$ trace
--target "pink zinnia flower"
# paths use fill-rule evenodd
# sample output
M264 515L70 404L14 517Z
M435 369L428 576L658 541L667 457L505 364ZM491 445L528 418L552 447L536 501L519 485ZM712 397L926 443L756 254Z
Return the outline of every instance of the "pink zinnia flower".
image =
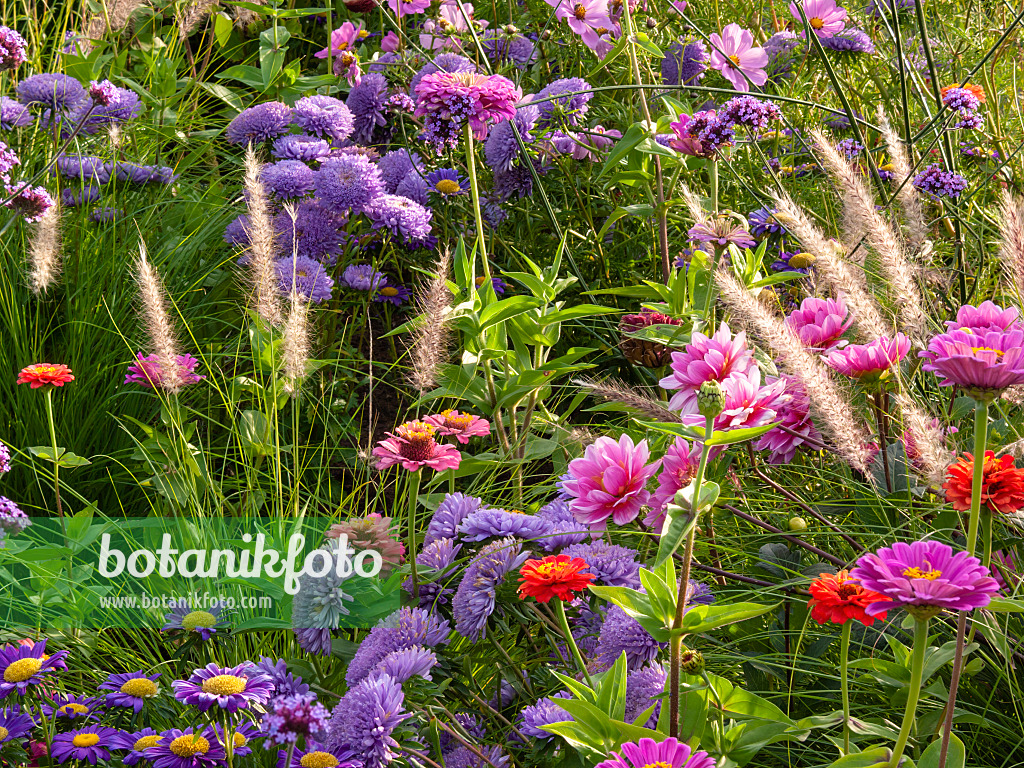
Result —
M1008 387L1024 384L1024 327L1014 324L1010 330L974 330L967 328L940 334L930 340L927 350L918 354L926 360L922 368L940 377L940 386L958 386L977 399L991 399Z
M658 488L651 497L650 505L651 511L644 519L644 523L660 533L666 514L666 508L679 490L688 486L696 474L702 450L701 444L695 442L691 444L684 438L678 437L665 453L662 460L662 470L658 477ZM714 448L709 455L709 459L721 449Z
M865 383L876 382L886 377L891 367L901 361L909 351L911 344L910 340L903 333L897 333L895 339L884 336L868 344L847 346L841 349L834 349L823 356L822 360L839 373L859 380Z
M472 414L460 413L456 410L449 409L435 415L427 416L424 421L436 427L438 435L447 436L455 436L459 443L465 444L469 442L470 437L477 436L485 436L490 434L490 425L489 421Z
M714 33L709 38L711 43L710 66L720 71L730 82L737 91L748 92L751 83L758 86L764 85L767 80L767 75L764 69L770 58L763 48L754 46L754 40L751 32L743 29L737 24L731 23L724 28L721 35Z
M804 16L817 37L822 38L830 38L843 30L847 16L847 10L840 7L832 0L802 0L800 7L794 2L789 3L789 10L800 26L804 24ZM801 15L801 6L803 11Z
M1019 324L1019 310L1015 307L1009 307L1005 310L990 301L985 301L980 306L964 305L958 309L956 321L945 321L948 331L963 330L976 332L981 331L998 330L1007 331Z
M670 127L674 133L675 137L669 141L669 146L684 154L692 156L704 156L705 153L701 141L686 130L691 120L691 116L684 113L679 115L677 121L670 123Z
M332 32L330 38L328 47L313 54L317 58L331 58L344 51L354 48L357 42L368 35L362 28L362 21L355 25L347 21Z
M801 382L794 377L786 375L779 378L786 382L785 393L790 397L789 401L781 405L776 413L775 420L779 421L779 426L769 431L756 442L754 446L757 451L769 450L768 463L773 464L787 464L792 462L798 448L808 440L820 443L822 439L809 414L809 398ZM789 432L779 428L784 426Z
M124 383L129 384L136 384L148 388L161 387L164 382L164 375L157 355L144 356L137 352L135 364L130 365ZM199 361L190 355L181 355L176 358L179 380L182 385L188 385L196 383L206 377L195 373Z
M829 349L838 343L842 335L853 322L853 318L849 314L841 293L837 299L824 299L813 297L805 298L798 309L793 311L786 319L786 324L800 339L804 346L816 350Z
M705 751L693 752L689 746L673 737L670 737L660 742L650 738L641 738L636 743L629 742L622 744L618 753L611 753L611 758L598 764L595 768L714 768L716 762Z
M752 353L746 346L744 331L733 337L728 324L723 322L716 333L710 338L699 332L693 332L690 342L682 352L673 352L670 365L671 373L659 381L660 386L669 390L678 390L669 401L669 408L680 411L684 414L697 413L697 391L704 382L714 380L720 383L731 377L749 377L760 383L760 375Z
M644 487L660 466L660 460L648 465L649 451L645 440L635 445L630 437L624 434L617 441L607 436L600 437L586 449L583 457L569 463L570 478L563 483L563 491L570 496L570 505L576 520L596 530L605 530L609 516L618 525L623 525L635 519L642 505L648 502L650 494Z
M755 366L752 378L733 376L721 383L726 397L724 410L713 422L714 432L721 432L760 427L775 421L779 411L791 398L785 393L786 382L783 378L760 387L760 372ZM682 415L682 421L684 425L704 427L706 418L698 413Z
M441 71L424 76L416 86L417 105L414 115L418 117L434 116L451 121L450 108L454 106L467 108L470 112L466 118L477 139L482 140L486 138L489 123L498 123L515 117L517 103L522 97L521 90L506 78L499 75L488 76L470 72L453 73Z
M399 426L394 433L379 443L373 450L372 454L380 459L376 467L382 470L400 463L408 471L414 471L426 466L437 471L458 468L461 460L461 455L457 448L451 445L437 443L434 436L436 430L434 426L423 421L410 421Z
M378 513L372 513L363 518L348 519L343 523L333 524L325 533L325 538L337 539L343 534L347 536L348 544L356 550L374 550L381 554L385 571L402 563L406 548L393 534L390 527L391 518L383 517Z

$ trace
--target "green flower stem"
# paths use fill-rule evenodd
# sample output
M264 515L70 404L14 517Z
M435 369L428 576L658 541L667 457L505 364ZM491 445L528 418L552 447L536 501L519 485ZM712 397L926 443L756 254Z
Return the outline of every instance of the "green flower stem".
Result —
M59 479L59 459L52 400L53 394L53 386L47 386L45 393L45 401L48 425L53 453L53 473L56 508L60 520L65 541L67 544L67 530L61 501Z
M717 159L713 157L709 161L710 189L710 195L712 208L712 212L717 215L719 211L719 167Z
M556 597L553 601L554 603L554 612L571 653L578 667L584 676L589 687L594 689L595 687L592 679L583 660L573 635L569 627L562 600Z
M407 543L407 554L411 569L412 595L414 603L419 599L419 587L416 557L416 511L422 468L409 473L408 482L408 520Z
M977 400L975 411L974 452L974 466L972 478L972 484L971 505L967 536L967 552L971 555L975 554L980 517L985 450L987 443L987 433L989 401Z
M921 690L924 664L928 641L928 634L929 619L915 619L913 650L908 697L902 725L892 757L889 763L889 768L898 768L899 764L908 742L911 730L915 722L915 716Z
M841 637L840 677L843 713L843 725L844 755L850 755L850 705L849 694L848 661L852 629L852 620L847 620L843 625Z
M670 736L679 737L679 699L680 663L682 644L682 635L681 631L687 598L692 556L696 532L696 519L698 514L700 493L708 460L710 449L706 442L714 433L714 417L706 417L704 442L697 472L694 479L694 492L691 504L691 520L693 521L684 546L682 570L678 590L675 615L673 620L670 644Z
M477 245L481 258L484 277L486 282L491 282L491 274L486 247L486 242L481 211L478 181L476 176L475 161L474 139L472 130L468 123L465 127L467 171L469 175L472 201L477 232Z

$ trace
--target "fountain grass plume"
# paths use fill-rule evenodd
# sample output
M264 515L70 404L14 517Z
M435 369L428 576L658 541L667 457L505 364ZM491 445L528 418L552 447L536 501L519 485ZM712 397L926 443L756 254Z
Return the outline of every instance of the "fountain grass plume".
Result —
M148 4L145 0L110 0L102 4L102 12L91 16L86 26L86 40L80 41L83 48L91 49L93 42L101 39L107 31L114 32L119 32L127 26L133 14Z
M831 377L819 358L811 354L792 331L760 302L727 270L718 270L716 279L722 299L739 321L760 337L778 356L778 363L801 382L809 399L809 405L816 425L836 450L854 469L866 474L870 458L870 436L855 416L855 408L847 396Z
M814 265L819 276L836 290L844 293L847 305L853 310L856 325L866 340L873 341L883 336L892 337L893 333L889 323L883 319L868 289L863 270L848 263L839 252L839 246L827 238L810 220L805 212L786 193L772 194L776 212L776 217L814 258Z
M447 360L451 315L451 293L446 281L451 267L451 253L446 249L440 253L435 268L435 275L417 290L415 304L420 319L412 333L410 382L420 394L436 385L439 367Z
M1019 301L1024 300L1024 206L1008 191L1002 191L1000 203L1000 256L1003 269L1012 282Z
M217 4L217 0L193 0L183 9L178 17L179 32L183 37L192 34L198 26L200 22L209 15L213 7Z
M903 211L906 223L908 245L912 256L920 253L927 239L928 230L922 203L917 189L912 182L914 174L913 165L908 154L906 146L888 120L882 107L878 109L878 122L889 154L893 175L892 182L894 189L898 189L896 197Z
M295 398L299 394L302 382L306 374L306 367L310 352L309 303L298 291L294 284L296 272L293 268L293 283L288 300L288 309L282 331L282 373L286 380L286 388ZM294 201L284 204L284 210L292 222L293 239L292 258L297 258L298 241L297 226L297 211Z
M265 187L261 178L262 165L251 143L246 148L244 185L246 190L249 221L247 232L250 244L249 278L254 307L259 315L270 324L278 326L283 322L283 316L275 269L275 258L277 249L276 236Z
M945 444L943 432L930 415L923 411L916 401L906 393L902 386L893 393L893 398L900 413L905 429L913 435L917 461L925 477L934 488L940 488L945 480L946 471L951 463L953 457Z
M668 409L661 401L654 399L622 382L615 379L609 379L597 380L585 377L573 379L574 384L605 400L623 405L654 421L671 423L679 421L679 414Z
M906 258L904 245L898 235L876 210L875 199L863 176L831 143L821 132L816 130L811 133L824 164L832 174L842 192L844 229L855 234L857 242L863 236L877 256L881 270L891 288L900 310L901 325L907 334L919 342L923 341L927 328L927 317L922 305L921 295L915 279L916 270Z
M40 220L35 226L28 248L29 268L28 284L33 293L38 296L55 283L60 272L62 240L61 233L61 209L58 201L42 215Z
M145 243L140 237L139 255L136 265L136 281L147 333L153 352L156 356L160 369L160 376L154 384L170 394L176 393L184 384L178 359L180 354L174 329L170 316L166 294L155 269L148 260Z

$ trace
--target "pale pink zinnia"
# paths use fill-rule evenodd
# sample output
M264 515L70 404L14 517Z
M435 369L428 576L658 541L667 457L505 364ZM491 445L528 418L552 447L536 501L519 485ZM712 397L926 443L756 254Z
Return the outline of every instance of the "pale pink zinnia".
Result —
M763 48L754 46L754 40L751 32L741 28L737 23L731 23L724 28L721 35L714 33L710 35L711 49L709 66L721 72L737 91L746 92L750 90L750 83L759 86L764 85L767 80L765 69L770 58Z
M381 555L385 571L402 563L406 548L395 536L391 530L391 518L383 517L378 513L371 513L363 518L351 518L342 523L333 524L324 534L326 538L337 539L344 534L349 545L357 551L364 550L375 550Z
M650 506L651 511L644 519L644 523L660 533L666 516L666 508L679 490L688 486L696 474L702 450L702 445L696 442L691 444L684 438L678 437L665 453L662 460L662 468L657 480L658 487L651 497ZM710 456L721 449L712 449Z
M779 411L792 397L785 392L786 382L783 378L760 387L760 371L755 367L753 377L731 377L722 382L725 398L724 410L713 420L714 432L723 432L760 427L776 421ZM705 427L705 417L696 413L681 416L683 425Z
M436 427L438 435L447 436L455 436L459 443L465 444L469 442L470 437L490 435L490 421L472 414L460 413L456 410L449 409L437 414L425 417L424 421Z
M650 495L645 486L660 466L660 460L648 465L649 451L645 440L635 445L629 435L622 435L618 441L606 436L600 437L586 449L583 457L569 463L569 478L561 486L569 498L569 504L577 521L597 530L605 530L609 516L618 525L624 525L635 519L642 505L648 502Z
M786 319L786 324L800 339L804 346L816 350L826 350L836 345L845 331L849 328L853 321L849 314L841 293L837 299L823 299L815 297L804 298L798 309L794 310Z
M832 0L802 0L800 7L794 2L789 3L789 10L801 27L805 19L818 38L831 38L844 29L847 16L847 10L840 7Z
M387 438L379 442L372 452L379 459L377 467L382 470L398 464L410 471L416 471L426 466L437 471L458 468L461 460L461 454L455 446L447 444L438 444L434 437L436 430L434 426L423 421L410 421L401 425Z
M760 375L752 353L747 347L743 331L732 337L729 325L723 322L716 333L710 338L699 332L693 332L690 342L682 352L673 352L670 367L671 373L659 381L660 386L669 390L678 390L669 401L669 408L680 411L684 414L697 413L697 391L704 382L714 380L720 383L731 377L751 378L760 383Z
M869 383L878 381L886 376L892 366L897 364L908 354L911 344L910 339L901 333L897 333L895 338L883 336L868 344L847 346L841 349L834 349L822 357L823 361L839 373Z
M500 123L516 116L516 105L522 98L522 90L505 77L498 75L487 76L471 72L449 72L439 71L423 77L415 87L416 103L415 117L435 117L445 120L452 120L451 109L455 106L469 111L465 118L478 141L487 138L488 123Z

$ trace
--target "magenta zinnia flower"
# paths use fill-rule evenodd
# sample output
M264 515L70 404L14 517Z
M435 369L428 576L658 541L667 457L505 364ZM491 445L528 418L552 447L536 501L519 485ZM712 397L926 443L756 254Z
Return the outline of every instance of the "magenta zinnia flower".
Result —
M715 432L754 428L768 424L775 420L779 410L789 401L790 396L786 394L786 380L780 379L761 387L760 371L755 366L753 378L732 377L722 382L725 398L724 410L714 420L713 424ZM682 415L682 421L684 425L704 427L706 418L698 413Z
M798 448L808 440L820 443L822 439L809 414L809 398L802 383L794 377L785 375L780 378L786 382L785 393L791 398L778 409L775 418L779 422L779 426L769 431L754 444L755 450L769 450L768 463L773 464L787 464L792 461Z
M786 324L800 339L804 346L817 350L828 349L836 345L842 335L854 320L850 316L841 293L836 300L811 297L805 298L801 303L799 309L793 311L786 319Z
M868 344L847 346L841 349L834 349L821 358L824 362L838 372L849 377L856 378L865 383L873 383L885 378L892 366L899 363L909 351L911 344L910 340L903 333L897 333L895 339L883 336Z
M986 606L999 586L979 560L963 551L954 552L950 546L937 541L925 540L909 544L900 542L876 552L863 555L850 573L865 589L879 593L891 598L892 602L881 602L869 605L866 609L867 615L876 615L892 608L907 607L917 618L930 618L945 609L964 611Z
M597 530L605 530L609 516L618 525L624 525L636 518L641 506L647 502L651 495L644 487L660 466L660 460L648 465L649 451L645 440L635 445L630 437L624 434L616 441L610 437L602 436L586 449L583 457L569 463L570 479L564 482L563 489L570 497L570 506L577 521L588 525Z
M669 408L688 414L697 412L697 391L704 382L712 380L722 383L731 377L756 378L760 383L760 376L751 351L747 348L744 331L733 337L728 324L723 322L715 334L710 338L699 332L694 332L684 352L672 352L671 373L659 381L660 386L669 390L680 390L669 400Z
M840 7L832 0L802 0L799 8L796 2L789 3L789 10L800 26L804 23L804 16L817 37L822 38L829 38L844 30L847 14L846 9Z
M440 71L424 76L415 87L417 105L414 115L418 117L427 117L429 122L439 120L445 123L458 123L461 129L462 120L467 121L478 141L487 138L488 124L502 122L516 116L516 103L522 98L522 91L506 78L498 75L487 76L471 72L448 72Z
M763 48L754 46L754 40L751 32L741 28L738 24L732 23L724 28L721 35L714 33L710 35L711 48L710 61L711 67L720 71L730 82L737 91L748 92L751 83L758 86L764 85L767 80L765 69L770 58Z
M466 444L471 436L485 436L490 434L490 421L472 414L460 413L456 410L449 409L435 415L427 416L424 421L436 427L438 435L447 436L455 436L459 443Z
M599 763L595 768L714 768L715 762L705 751L691 752L691 747L671 736L660 743L650 738L642 738L636 743L628 742L621 745L619 753L611 752L612 758Z
M231 713L248 708L254 704L266 704L274 690L272 679L249 661L232 668L221 668L215 663L210 663L204 668L196 669L188 680L176 680L172 683L176 698L187 704L191 704L204 711L215 705Z
M161 387L164 382L163 372L157 355L142 356L142 353L137 353L136 358L137 362L129 366L124 384L136 384L148 388ZM206 377L195 373L200 361L188 354L176 356L176 362L179 370L178 374L181 385L188 385L196 383Z
M678 437L665 453L662 460L662 470L658 477L658 487L652 496L650 503L651 511L644 519L645 524L660 532L666 515L666 506L671 502L677 491L688 486L696 474L702 449L701 444L695 442L691 444L684 437ZM712 449L710 458L720 449Z
M948 331L959 330L983 331L996 330L1009 330L1019 324L1019 310L1015 307L1009 307L1005 310L990 301L986 301L976 307L971 305L963 305L958 309L956 321L944 321Z
M1024 327L1013 325L1010 330L975 330L965 328L940 334L930 340L927 350L920 352L919 356L928 360L922 367L940 377L940 386L958 386L977 399L992 399L1006 388L1024 383L1024 348Z
M458 468L461 461L461 455L457 448L451 445L437 443L435 439L436 427L423 421L410 421L401 425L387 438L379 442L373 450L373 455L379 458L378 469L384 469L400 463L408 471L414 471L426 466L437 471Z

